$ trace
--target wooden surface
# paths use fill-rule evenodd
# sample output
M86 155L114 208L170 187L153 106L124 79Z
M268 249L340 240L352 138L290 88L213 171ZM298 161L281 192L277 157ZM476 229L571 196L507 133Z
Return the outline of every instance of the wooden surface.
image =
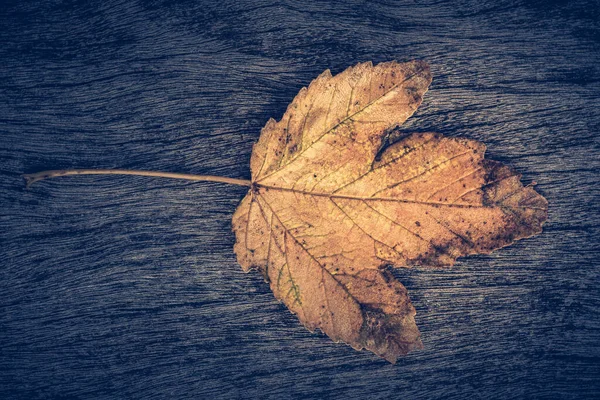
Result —
M71 1L7 2L0 15L0 398L31 399L371 398L376 399L552 398L557 399L595 398L600 390L599 192L600 148L600 7L597 2L445 1L230 1L140 2L120 0L101 2ZM466 257L449 269L402 269L394 272L410 292L425 347L391 365L368 352L358 352L305 329L271 294L259 274L243 274L232 252L231 216L246 188L214 183L190 183L141 177L93 176L61 178L25 189L21 173L60 168L132 168L249 178L248 163L252 146L268 117L279 118L298 90L328 67L335 73L359 61L427 60L435 78L418 112L402 128L406 131L433 131L485 141L489 157L516 167L549 200L549 220L542 234L486 256Z

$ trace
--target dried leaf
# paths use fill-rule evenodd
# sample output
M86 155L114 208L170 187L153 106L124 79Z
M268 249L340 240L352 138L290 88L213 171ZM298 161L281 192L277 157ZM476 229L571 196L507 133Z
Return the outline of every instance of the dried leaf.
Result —
M404 287L385 266L451 266L458 256L488 252L540 232L547 215L547 201L530 187L522 187L519 174L499 163L483 159L486 146L473 140L445 137L436 133L421 133L408 136L380 150L391 129L404 122L417 109L431 81L429 67L424 62L414 61L407 63L358 64L335 76L326 71L299 92L280 121L269 120L253 150L251 162L252 187L234 214L233 225L237 241L234 250L243 269L258 268L270 284L275 297L283 301L309 330L320 329L335 341L342 341L357 349L365 348L390 361L422 345L414 317L415 311Z

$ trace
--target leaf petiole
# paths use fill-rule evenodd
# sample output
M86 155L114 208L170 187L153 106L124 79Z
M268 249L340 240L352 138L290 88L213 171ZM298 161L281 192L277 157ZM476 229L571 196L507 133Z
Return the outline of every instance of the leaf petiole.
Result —
M27 188L37 181L63 176L76 175L131 175L177 179L196 181L208 181L225 183L243 186L251 186L251 180L246 180L217 176L188 174L154 171L134 170L112 169L71 169L69 170L48 170L30 174L24 174L23 176L26 181Z

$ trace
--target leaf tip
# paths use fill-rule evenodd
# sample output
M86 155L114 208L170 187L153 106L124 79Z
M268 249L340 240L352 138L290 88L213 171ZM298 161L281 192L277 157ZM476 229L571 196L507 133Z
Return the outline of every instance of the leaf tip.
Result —
M332 76L330 69L327 69L321 73L318 77L317 79L330 79Z

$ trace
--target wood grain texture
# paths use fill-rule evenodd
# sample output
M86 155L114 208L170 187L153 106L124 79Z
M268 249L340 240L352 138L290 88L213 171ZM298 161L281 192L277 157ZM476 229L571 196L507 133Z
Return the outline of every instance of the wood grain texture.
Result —
M0 397L5 399L162 398L450 398L594 398L600 390L600 314L598 224L600 149L600 8L596 2L446 1L301 1L138 2L121 0L98 3L78 1L9 2L0 14L0 322ZM188 183L147 178L84 176L44 182L26 191L20 174L39 170L82 167L154 169L248 179L251 148L268 117L279 119L298 90L328 67L334 74L360 61L423 60L430 64L434 80L419 109L402 127L405 132L438 131L449 137L465 137L486 143L488 157L513 167L549 201L549 219L541 235L517 243L494 254L461 258L453 268L397 270L392 273L410 290L425 348L391 364L309 332L273 296L260 276L243 274L235 260L230 218L246 189L217 183Z

